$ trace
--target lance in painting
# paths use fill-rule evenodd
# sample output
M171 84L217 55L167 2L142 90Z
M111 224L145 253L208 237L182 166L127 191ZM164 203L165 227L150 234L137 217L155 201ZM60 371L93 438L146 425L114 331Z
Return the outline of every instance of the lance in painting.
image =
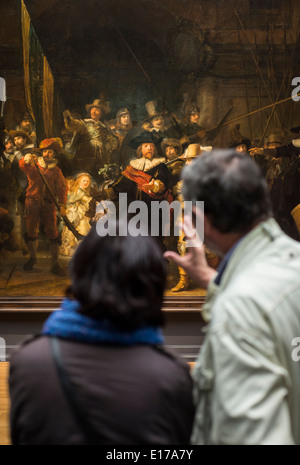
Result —
M4 108L6 100L6 83L5 79L1 77L0 80L0 95L1 107L0 114L1 118L3 118L4 112Z
M3 141L5 133L5 126L3 118L4 112L4 108L6 100L6 84L5 79L1 77L0 80L0 100L1 104L0 115L0 168L3 163L2 159L5 148Z

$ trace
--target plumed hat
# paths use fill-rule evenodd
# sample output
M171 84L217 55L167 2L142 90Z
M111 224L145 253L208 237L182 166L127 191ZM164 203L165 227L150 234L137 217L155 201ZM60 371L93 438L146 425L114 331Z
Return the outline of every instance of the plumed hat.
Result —
M190 144L185 151L184 154L179 157L179 158L183 160L187 159L196 158L204 152L208 152L212 150L212 146L201 146L198 144Z
M155 100L154 100L147 102L145 105L148 116L146 117L145 121L150 121L152 118L161 116L165 116L167 113L166 111L161 108L158 107L158 102Z
M184 160L198 157L202 152L202 149L200 145L198 144L189 144L189 145L185 151L180 157L180 158Z
M85 107L88 114L92 107L100 108L105 114L109 114L111 110L109 102L105 100L104 95L102 95L101 93L100 98L94 100L93 103L89 104L88 103Z
M55 151L55 152L59 154L62 152L63 148L63 144L61 139L59 138L48 138L50 139L45 139L39 144L39 148L43 150L46 149L51 149Z

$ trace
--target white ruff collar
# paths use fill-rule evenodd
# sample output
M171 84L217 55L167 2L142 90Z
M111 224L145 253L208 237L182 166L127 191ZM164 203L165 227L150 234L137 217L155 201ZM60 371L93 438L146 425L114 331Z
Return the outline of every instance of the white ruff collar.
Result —
M47 164L46 163L43 157L39 157L38 160L39 165L43 168L45 169L46 168L50 169L54 168L57 164L58 162L57 160L53 160L51 163Z
M300 139L293 139L292 142L293 145L298 148L300 147Z
M130 165L134 168L141 171L147 171L161 163L165 163L166 159L164 158L155 158L152 160L147 159L142 157L142 158L130 161Z

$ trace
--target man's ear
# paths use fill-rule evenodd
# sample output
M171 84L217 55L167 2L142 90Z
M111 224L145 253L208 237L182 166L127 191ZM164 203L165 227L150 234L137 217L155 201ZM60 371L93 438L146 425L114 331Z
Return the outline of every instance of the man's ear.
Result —
M204 212L204 234L211 234L212 230L215 229L213 226L209 215L206 215Z
M203 213L198 207L194 206L192 206L192 222L194 227L196 226L196 222L198 218L201 219L203 218Z
M197 206L194 205L192 208L192 219L194 227L201 222L203 223L203 227L204 235L209 234L211 231L213 227L209 216L205 214L205 211Z

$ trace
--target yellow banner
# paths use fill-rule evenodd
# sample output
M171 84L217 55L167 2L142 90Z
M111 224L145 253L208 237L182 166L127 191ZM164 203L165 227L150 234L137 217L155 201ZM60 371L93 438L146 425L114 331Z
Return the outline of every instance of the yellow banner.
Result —
M44 129L46 138L50 138L53 137L53 110L54 88L54 82L53 75L46 57L44 55L44 69L43 92L43 109Z
M23 0L21 0L21 9L22 27L23 49L23 55L24 77L24 82L26 102L28 110L33 120L35 121L35 118L33 110L32 103L30 85L30 72L29 65L30 49L29 45L30 31L31 20L26 7Z

